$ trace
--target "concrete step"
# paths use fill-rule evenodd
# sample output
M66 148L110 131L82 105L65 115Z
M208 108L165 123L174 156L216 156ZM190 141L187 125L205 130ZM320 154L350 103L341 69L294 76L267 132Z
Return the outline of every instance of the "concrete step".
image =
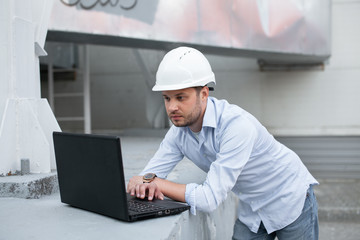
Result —
M323 221L341 221L360 222L360 179L319 179L320 185L314 187L315 194L317 198L318 202L319 210L319 219Z
M20 175L6 176L0 177L0 197L9 197L31 199L37 199L43 196L50 195L54 193L59 191L57 176L56 172L52 172L50 173L34 174Z

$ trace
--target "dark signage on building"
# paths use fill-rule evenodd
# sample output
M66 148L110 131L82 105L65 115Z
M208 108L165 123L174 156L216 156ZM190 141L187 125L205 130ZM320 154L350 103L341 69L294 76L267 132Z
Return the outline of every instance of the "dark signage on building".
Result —
M60 0L62 3L70 7L74 6L78 6L82 8L87 10L95 8L96 6L100 6L105 7L105 6L118 7L125 10L130 10L134 8L137 4L137 0Z

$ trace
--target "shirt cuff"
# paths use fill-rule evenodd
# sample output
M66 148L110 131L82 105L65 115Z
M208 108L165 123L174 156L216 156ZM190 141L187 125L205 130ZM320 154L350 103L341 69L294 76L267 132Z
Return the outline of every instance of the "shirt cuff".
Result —
M199 184L191 183L186 185L185 197L185 201L189 204L191 208L190 209L191 214L196 215L196 206L195 189L198 185Z

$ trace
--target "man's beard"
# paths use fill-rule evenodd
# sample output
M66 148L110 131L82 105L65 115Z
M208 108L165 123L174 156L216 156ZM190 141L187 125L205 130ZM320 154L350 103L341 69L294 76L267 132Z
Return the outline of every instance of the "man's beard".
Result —
M184 122L178 122L174 121L170 118L171 122L177 127L185 127L193 125L200 117L201 115L201 111L200 100L198 99L196 103L196 105L194 109L189 115L185 116L183 116ZM173 113L176 114L176 112L174 112L172 113L170 113L169 116L170 117Z

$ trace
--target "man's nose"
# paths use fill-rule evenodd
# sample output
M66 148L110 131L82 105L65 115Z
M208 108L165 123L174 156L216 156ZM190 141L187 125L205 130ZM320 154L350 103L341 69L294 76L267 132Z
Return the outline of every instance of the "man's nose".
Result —
M168 110L171 112L179 110L178 109L178 105L176 101L170 101L168 105Z

